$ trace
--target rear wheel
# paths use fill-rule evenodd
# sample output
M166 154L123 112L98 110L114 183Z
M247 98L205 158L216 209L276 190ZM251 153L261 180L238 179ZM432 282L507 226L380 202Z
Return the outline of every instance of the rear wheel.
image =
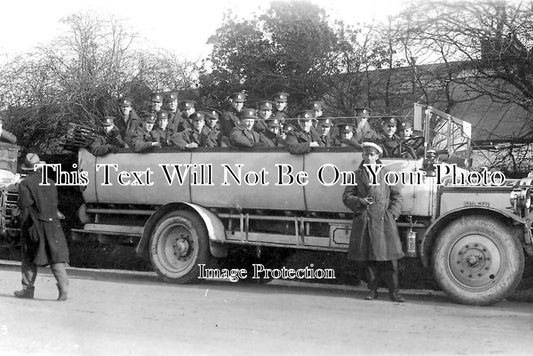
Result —
M190 283L194 281L198 281L200 264L209 264L210 258L208 236L207 230L202 220L195 214L188 211L180 210L170 212L165 215L159 220L154 229L150 240L149 249L150 260L157 273L167 282L180 283Z
M513 235L511 230L501 222L481 215L463 217L449 224L440 235L434 247L433 254L433 272L436 280L440 286L451 298L459 303L477 305L488 305L496 302L506 297L515 290L521 279L524 266L524 254L519 240Z

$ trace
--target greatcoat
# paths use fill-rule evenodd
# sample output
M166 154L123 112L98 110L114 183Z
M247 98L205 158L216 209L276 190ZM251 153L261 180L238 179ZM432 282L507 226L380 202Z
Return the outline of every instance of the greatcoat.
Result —
M69 263L69 253L67 243L58 216L57 206L58 204L58 196L56 187L54 181L48 179L48 185L38 185L41 181L41 171L33 172L22 181L19 186L18 206L21 212L21 236L23 252L38 266L46 266L47 264L64 263Z
M401 259L404 255L395 219L400 215L401 207L401 197L399 185L387 185L384 181L384 176L388 170L385 166L377 175L377 185L370 185L372 175L368 173L362 163L355 173L356 185L346 186L343 196L343 203L354 212L354 216L348 251L348 259L358 261L387 261ZM374 204L368 205L364 203L364 197L373 197Z

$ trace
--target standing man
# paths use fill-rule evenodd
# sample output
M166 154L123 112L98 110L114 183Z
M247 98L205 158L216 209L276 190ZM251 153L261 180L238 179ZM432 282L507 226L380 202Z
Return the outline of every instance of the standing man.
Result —
M48 179L46 185L41 185L42 175L42 165L46 163L42 161L36 153L27 153L21 169L31 173L20 183L19 188L18 206L20 210L22 250L22 260L21 264L22 276L22 290L15 291L14 295L18 298L26 298L30 299L34 297L34 285L37 275L38 266L50 265L51 270L56 280L59 293L57 300L63 301L68 299L68 278L65 266L69 261L69 252L66 240L60 223L58 219L58 195L54 180Z
M232 130L240 124L240 114L244 107L244 103L246 99L246 94L242 91L233 93L229 96L228 101L231 106L228 110L223 112L222 117L220 122L220 126L223 136L229 137Z
M258 103L257 116L257 120L255 121L254 130L260 133L264 133L267 128L267 122L272 116L274 102L267 100L263 100Z
M363 142L363 160L355 173L355 185L347 186L343 194L343 203L355 213L353 221L348 250L348 259L358 262L365 268L370 293L365 299L370 300L378 298L378 292L380 277L385 281L389 291L390 299L395 302L404 302L404 298L399 294L398 271L398 260L404 256L396 222L401 213L401 201L400 188L395 185L385 184L384 177L388 170L385 166L376 174L377 170L382 163L379 159L383 151L381 147L371 142ZM377 181L373 181L374 173L377 177Z
M168 113L168 128L172 134L176 133L179 125L182 120L183 120L181 111L178 108L178 92L172 92L167 95L166 101L167 99Z
M332 121L331 118L320 118L317 133L318 131L318 137L317 141L319 142L320 146L330 147L334 145L330 134L331 134Z
M116 121L115 120L115 125L120 133L121 137L124 138L131 136L136 130L139 126L141 121L139 117L135 111L132 107L133 100L129 98L125 97L120 97L117 101L119 107L120 115Z

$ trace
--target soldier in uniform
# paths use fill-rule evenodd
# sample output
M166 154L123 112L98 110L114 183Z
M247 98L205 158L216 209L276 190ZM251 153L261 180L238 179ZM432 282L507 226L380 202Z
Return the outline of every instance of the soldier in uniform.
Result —
M317 142L317 138L311 133L312 121L314 118L314 112L309 110L301 112L297 114L298 122L298 127L288 132L286 140L286 145L290 153L295 154L307 153L310 152L312 147L318 147L321 145Z
M379 140L380 136L378 132L372 128L368 121L370 114L370 109L368 109L363 107L359 107L355 109L355 116L359 119L355 131L355 140L360 143L364 141L371 141L375 142Z
M156 114L162 110L163 102L163 95L159 93L153 93L150 98L151 102L150 107L150 112Z
M114 124L115 117L111 116L106 116L101 119L101 128L92 144L90 145L89 149L92 154L96 156L103 156L109 153L115 153L119 151L119 149L126 147L126 145L120 134L119 130Z
M202 112L194 112L190 117L191 123L192 121L191 127L177 133L171 139L174 145L178 146L181 150L187 149L191 149L201 147L207 147L207 137L203 129L205 125L205 114Z
M321 146L330 147L334 145L333 139L332 139L330 135L332 125L332 121L330 117L326 118L321 118L317 121L319 121L318 130L318 138L317 140L320 145Z
M181 103L182 113L182 118L178 125L177 132L184 131L185 129L189 129L193 127L192 116L196 111L196 101L192 100L186 100Z
M130 98L122 97L117 99L119 110L121 115L115 120L115 125L124 139L132 135L140 125L141 120L135 111L132 106L133 100Z
M220 126L223 136L229 137L234 127L238 126L240 123L240 113L244 107L244 103L246 99L246 96L244 92L236 92L229 95L228 101L231 106L229 110L223 112L220 122Z
M207 140L207 147L213 148L216 147L224 147L228 146L223 142L223 137L219 127L219 119L222 113L218 110L213 108L206 108L205 113L206 124L203 130Z
M288 110L288 98L289 94L284 92L279 92L274 94L273 100L275 103L275 109L273 114L275 118L279 120L280 122L281 127L283 127L285 119L289 117Z
M240 122L231 132L229 138L231 145L240 148L266 147L266 144L262 134L254 130L254 125L257 118L256 110L249 108L243 108L241 112L241 118Z
M283 147L286 135L281 132L281 124L279 119L274 117L269 118L271 119L266 120L266 128L264 132L264 137L263 139L267 147Z
M339 133L338 137L335 141L335 145L337 146L350 147L354 147L359 149L363 148L362 147L361 143L356 140L354 136L354 124L348 124L344 123L339 125L339 130L338 128Z
M266 120L268 120L272 117L272 113L274 102L267 100L263 100L258 103L257 116L258 117L254 124L254 128L257 132L264 133L267 127Z
M161 147L167 147L172 145L170 139L173 133L169 127L169 119L167 111L160 111L157 116L157 125L150 133L154 141L161 143Z
M6 143L16 144L17 140L16 136L3 128L3 120L0 116L0 142L8 142Z
M413 136L413 127L411 122L407 120L405 120L401 122L400 127L400 136L402 140L406 140L412 138Z
M173 135L176 131L177 132L179 124L183 119L182 114L180 110L178 110L178 95L176 92L172 92L167 95L166 99L168 110L168 128Z
M311 129L315 135L318 133L318 128L319 118L323 116L323 112L324 108L323 103L320 101L313 101L311 105L309 110L310 110L314 111L314 115L315 117L312 121L312 129Z
M152 149L161 147L161 143L156 141L154 137L151 132L153 129L156 119L156 114L152 112L143 112L142 117L143 121L141 126L136 130L135 134L131 137L132 149L136 152L144 152L151 151Z
M18 206L20 210L22 253L21 265L22 275L22 290L13 292L16 297L30 299L34 297L34 283L36 279L39 266L49 265L56 280L59 293L57 300L62 301L67 300L68 294L68 278L65 266L69 261L69 249L58 216L58 195L54 180L48 179L47 184L41 184L42 176L41 172L42 168L35 169L35 164L44 164L36 153L28 153L21 168L32 172L19 184Z
M390 299L395 302L404 302L404 298L399 294L398 271L398 260L404 256L397 226L396 219L400 216L402 199L399 186L385 184L384 178L388 171L388 167L383 167L377 174L377 184L373 185L371 179L372 174L368 170L367 166L374 166L374 173L381 162L379 158L383 151L379 145L371 142L363 142L363 160L355 173L355 184L346 187L342 197L344 205L354 212L354 216L347 255L348 259L360 264L364 267L367 277L367 282L370 292L365 299L369 300L378 299L379 280L383 279L389 290Z
M379 138L379 142L383 148L383 153L384 157L393 157L393 152L397 146L399 146L401 142L401 138L397 135L396 136L397 123L396 119L391 117L383 117L383 123L382 128L383 132Z

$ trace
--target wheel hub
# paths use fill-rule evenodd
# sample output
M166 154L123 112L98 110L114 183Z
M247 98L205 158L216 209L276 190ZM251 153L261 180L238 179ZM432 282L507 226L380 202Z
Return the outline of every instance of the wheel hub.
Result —
M498 248L491 239L482 235L467 235L457 241L451 250L449 262L451 273L457 280L468 287L477 288L482 288L493 284L495 279L498 275L500 268L500 261L501 257Z
M178 260L185 260L188 255L190 254L191 250L191 245L190 240L189 242L190 237L182 234L179 238L178 237L173 245L174 250L174 254Z

